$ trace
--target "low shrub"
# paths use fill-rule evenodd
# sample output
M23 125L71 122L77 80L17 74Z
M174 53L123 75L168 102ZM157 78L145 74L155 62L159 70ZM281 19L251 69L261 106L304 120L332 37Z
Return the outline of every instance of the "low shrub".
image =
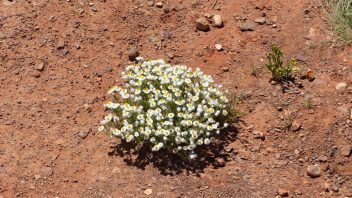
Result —
M178 65L174 66L167 64L162 60L153 60L147 61L139 56L135 64L128 66L122 74L125 83L123 87L118 86L114 86L107 92L112 96L112 100L103 105L110 113L103 118L99 131L105 131L116 137L120 138L124 141L134 143L138 150L143 146L147 146L154 152L164 149L183 155L187 155L192 159L197 157L195 150L197 146L208 145L213 141L215 136L221 134L222 130L230 125L225 121L232 115L228 113L229 101L221 90L221 85L215 85L211 76L204 74L198 67L195 71L188 67L183 65Z
M292 69L296 62L294 59L290 60L286 65L284 65L283 60L283 54L279 47L275 46L272 46L271 51L267 56L268 62L266 65L268 69L272 74L272 80L276 81L277 82L281 82L290 80L292 77Z

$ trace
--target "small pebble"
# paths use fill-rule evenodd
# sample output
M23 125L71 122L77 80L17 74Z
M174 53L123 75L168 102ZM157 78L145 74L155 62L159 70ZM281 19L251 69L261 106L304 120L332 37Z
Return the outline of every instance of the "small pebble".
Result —
M266 22L266 18L265 17L261 17L256 19L255 18L255 23L257 23L261 25L265 24Z
M57 47L57 49L63 49L65 47L65 43L64 39L60 37L58 40Z
M255 30L257 25L252 21L248 21L244 22L243 24L241 24L239 28L240 28L240 30L244 32L245 31L253 31Z
M139 55L139 54L138 50L134 47L132 48L128 51L128 57L130 61L135 61L135 60Z
M215 44L215 47L217 51L219 51L223 50L223 48L221 44Z
M344 91L347 87L347 83L341 82L342 83L338 83L335 88L336 88L336 90L340 91Z
M89 135L90 129L91 128L84 128L86 129L81 130L78 135L80 137L83 139L84 139Z
M45 166L41 168L41 173L46 177L48 177L52 175L53 173L53 171L51 167L50 167Z
M286 197L290 194L289 193L286 189L282 189L280 187L277 191L278 194L282 197Z
M39 78L41 76L41 72L40 72L36 70L35 70L32 75L34 76L32 77Z
M298 121L293 121L291 128L291 130L295 132L300 130L302 126L301 123L297 122Z
M148 1L147 2L148 7L149 6L153 6L154 5L154 1L150 1L152 0Z
M223 70L224 72L228 72L230 70L229 67L224 67Z
M223 28L223 21L221 15L214 15L213 18L214 23L215 27L221 28L222 26Z
M43 71L44 67L44 63L42 62L36 66L35 69L39 71Z
M308 176L313 177L313 178L320 177L322 173L321 168L319 164L314 164L316 165L310 165L308 166L306 171Z
M147 188L144 192L144 194L149 195L151 195L153 192L153 190L148 188L148 190Z
M340 152L342 156L349 157L351 153L351 146L350 145L346 145L341 147Z
M204 18L198 18L196 21L196 28L197 30L206 32L210 30L210 27L207 20Z
M163 3L161 2L157 2L156 5L158 8L162 8L163 7Z

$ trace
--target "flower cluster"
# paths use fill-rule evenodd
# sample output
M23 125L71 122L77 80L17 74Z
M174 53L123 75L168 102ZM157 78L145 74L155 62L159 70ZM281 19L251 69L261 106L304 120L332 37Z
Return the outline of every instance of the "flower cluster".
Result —
M124 87L114 86L107 92L113 96L113 101L107 102L104 106L110 113L101 122L100 131L106 131L128 142L135 142L139 146L147 144L151 146L152 151L158 151L163 148L170 149L176 153L187 153L191 159L198 157L194 151L197 146L210 144L213 140L215 134L220 134L222 129L228 126L224 121L228 113L226 109L228 101L227 97L220 91L221 85L214 85L212 77L204 74L198 67L194 72L191 68L181 65L174 66L167 64L162 60L157 60L145 61L142 57L138 57L135 65L129 65L121 75L125 82Z

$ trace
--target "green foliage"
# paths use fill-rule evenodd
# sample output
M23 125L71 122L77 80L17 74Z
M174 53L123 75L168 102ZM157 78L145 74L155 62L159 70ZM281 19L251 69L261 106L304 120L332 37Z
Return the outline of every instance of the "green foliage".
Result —
M326 0L326 2L328 6L328 15L329 17L335 33L340 39L340 41L344 44L348 44L352 43L352 1L350 0Z
M283 54L279 47L275 46L272 46L271 51L267 56L268 62L268 64L266 65L268 69L272 74L272 78L274 81L281 82L285 81L290 80L292 76L291 77L292 72L292 68L296 63L297 62L293 59L288 62L287 65L284 65L283 62Z

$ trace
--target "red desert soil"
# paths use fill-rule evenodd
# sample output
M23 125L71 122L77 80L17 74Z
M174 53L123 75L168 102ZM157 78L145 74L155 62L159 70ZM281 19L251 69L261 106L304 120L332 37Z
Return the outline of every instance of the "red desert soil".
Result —
M0 197L217 197L352 197L352 158L350 154L352 142L352 52L351 47L338 47L331 33L320 0L303 0L288 1L274 0L163 0L162 6L152 5L146 0L89 1L84 0L51 1L45 0L0 0ZM151 162L141 164L131 163L128 157L113 154L112 149L119 141L97 131L98 124L104 113L103 104L108 98L106 91L119 79L118 75L130 62L126 53L134 46L143 57L153 59L162 58L174 64L178 63L201 68L232 92L247 96L238 107L244 114L239 124L237 137L220 151L230 157L216 159L195 170L183 168L175 171ZM281 47L287 57L297 57L299 67L313 70L316 78L312 81L296 79L303 87L292 86L284 94L279 85L273 85L269 82L270 74L265 68L266 54L274 42ZM209 25L214 14L221 14L225 26L219 29L211 25L208 32L197 31L195 21L200 17L208 16ZM264 16L267 24L254 26L254 31L242 32L238 26ZM290 130L281 128L289 122L294 122ZM214 44L221 44L224 50L216 51ZM252 76L255 67L257 77Z

